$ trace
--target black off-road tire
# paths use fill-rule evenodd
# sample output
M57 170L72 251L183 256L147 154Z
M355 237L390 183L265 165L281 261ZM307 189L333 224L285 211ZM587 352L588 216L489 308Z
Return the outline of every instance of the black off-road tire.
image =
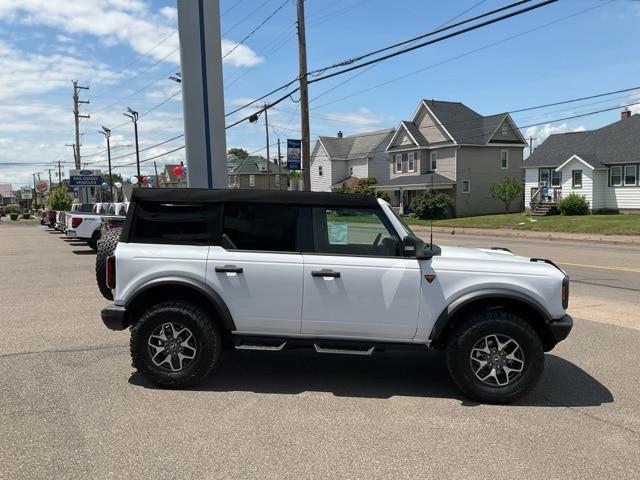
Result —
M216 322L199 307L193 304L177 302L166 302L152 307L143 313L139 320L134 323L131 328L130 350L132 361L132 366L147 379L159 387L175 389L192 387L202 382L219 363L222 347L222 338L220 330ZM196 342L197 351L194 359L182 371L173 372L160 367L153 363L148 341L153 332L165 322L177 322L190 330Z
M515 314L504 310L489 310L472 314L460 323L454 330L448 340L446 347L446 358L448 370L453 381L465 395L480 402L501 404L511 402L522 396L537 384L544 370L544 350L541 340L531 325ZM504 386L490 385L482 381L475 375L470 357L472 349L476 343L484 337L492 334L507 335L518 343L524 354L524 365L522 373L511 383Z
M95 269L97 285L103 297L109 300L113 300L113 293L106 283L106 261L108 257L112 255L115 250L121 233L121 229L114 229L109 231L101 241L98 246L96 258L96 265Z

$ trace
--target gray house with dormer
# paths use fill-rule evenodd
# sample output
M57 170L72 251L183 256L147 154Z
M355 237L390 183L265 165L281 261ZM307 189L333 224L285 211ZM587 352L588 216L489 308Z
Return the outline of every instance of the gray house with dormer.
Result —
M387 191L390 195L392 204L405 214L414 198L428 190L434 189L450 195L454 202L454 214L459 217L504 212L504 206L500 201L489 198L489 186L499 179L510 177L520 180L522 176L521 169L526 142L508 113L489 116L483 116L462 103L433 100L421 100L411 120L401 122L386 148L389 178L388 182L379 182L377 190ZM522 201L513 201L511 211L521 211L523 207Z

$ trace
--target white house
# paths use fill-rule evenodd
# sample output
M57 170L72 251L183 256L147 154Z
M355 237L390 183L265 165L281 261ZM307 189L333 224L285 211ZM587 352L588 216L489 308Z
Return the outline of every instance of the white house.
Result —
M525 177L525 204L534 211L546 211L560 199L571 193L576 193L585 197L592 211L640 211L640 115L633 115L626 109L617 122L595 130L551 135L524 161Z
M394 131L391 127L387 129L348 136L344 136L339 131L336 137L319 136L311 156L311 190L329 192L336 185L350 178L365 178L371 176L376 177L380 184L389 180L389 169L385 149Z

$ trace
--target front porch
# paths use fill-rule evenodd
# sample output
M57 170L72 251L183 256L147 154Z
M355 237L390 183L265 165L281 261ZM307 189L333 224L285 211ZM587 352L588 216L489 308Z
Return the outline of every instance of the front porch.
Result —
M530 211L532 216L542 216L555 215L559 214L557 207L559 201L562 197L562 187L550 187L542 186L540 187L532 187L531 190Z
M449 194L453 198L455 198L455 193L452 185L422 185L400 186L393 186L384 185L375 187L376 191L384 191L388 193L390 197L390 204L400 215L407 215L411 213L410 206L412 201L417 197L431 190L438 191Z

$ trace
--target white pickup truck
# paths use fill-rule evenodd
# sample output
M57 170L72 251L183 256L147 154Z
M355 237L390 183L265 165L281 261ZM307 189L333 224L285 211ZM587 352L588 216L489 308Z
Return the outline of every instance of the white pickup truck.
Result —
M91 213L73 212L67 212L65 220L66 224L66 233L67 237L80 239L85 241L93 250L97 250L97 246L101 235L101 229L103 218L114 216L118 217L126 214L126 203L94 203Z

